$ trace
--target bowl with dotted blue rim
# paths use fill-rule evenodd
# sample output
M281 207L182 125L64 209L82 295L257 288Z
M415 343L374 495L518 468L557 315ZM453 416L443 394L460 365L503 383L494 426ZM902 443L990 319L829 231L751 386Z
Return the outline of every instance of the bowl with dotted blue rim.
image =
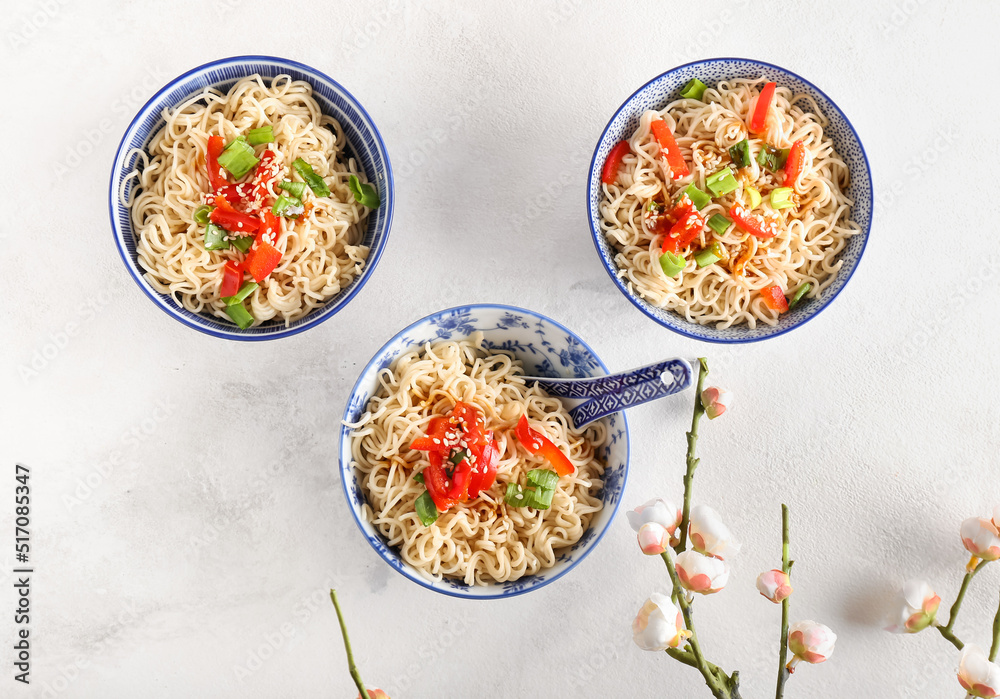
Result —
M703 341L722 343L743 343L759 341L783 334L811 320L832 302L846 285L857 268L867 244L871 227L874 201L870 167L864 148L856 131L839 107L821 90L809 81L786 69L761 61L739 58L713 58L690 63L671 69L648 82L631 95L616 112L604 130L595 149L588 178L587 203L592 238L602 262L613 282L632 304L657 323L683 335ZM603 166L611 149L617 142L628 139L638 126L642 113L650 109L660 109L678 98L682 88L691 79L698 78L711 87L720 81L741 78L757 79L763 76L791 89L793 93L810 96L829 120L824 132L850 170L850 185L845 192L854 202L851 217L860 227L860 232L850 238L838 257L843 263L837 277L818 299L805 300L794 309L781 315L775 327L758 322L755 330L743 325L722 329L690 322L674 311L655 306L629 290L625 281L618 276L619 269L614 259L616 251L601 230L600 204L603 194L601 179ZM808 111L812 107L806 99L796 103Z
M466 338L478 330L484 333L484 347L507 353L522 361L526 375L571 378L607 375L607 368L595 352L577 335L556 321L533 311L505 305L477 304L442 310L413 323L383 345L362 371L351 393L343 418L343 423L358 423L378 386L378 374L403 353L421 348L425 343ZM526 593L549 584L569 573L597 546L617 512L627 477L629 458L629 438L627 421L623 411L602 418L610 434L609 443L598 452L606 468L600 493L604 507L595 516L580 541L561 551L554 566L511 582L469 586L460 580L445 578L437 581L409 565L361 513L365 498L360 475L352 466L351 429L342 424L339 467L343 490L355 521L364 537L386 563L408 579L426 588L451 596L472 599L497 599Z
M333 316L355 297L370 277L382 254L391 226L394 202L393 178L388 154L378 129L362 105L340 84L316 69L288 59L265 56L238 56L214 61L195 68L169 82L144 105L126 129L114 159L109 190L109 211L115 242L128 271L138 286L158 307L183 324L215 337L244 341L268 340L293 335L315 326ZM271 320L243 331L233 324L206 314L193 313L180 305L170 296L156 292L143 277L144 271L137 262L136 242L129 211L118 199L123 180L132 169L138 156L133 149L145 149L164 126L163 110L177 106L206 87L214 87L225 92L240 79L257 74L267 79L283 74L308 82L323 113L336 119L344 130L347 142L345 156L354 158L379 193L381 206L369 214L366 230L360 244L371 248L361 273L322 306L286 326L283 320ZM135 183L134 177L124 184L126 201Z

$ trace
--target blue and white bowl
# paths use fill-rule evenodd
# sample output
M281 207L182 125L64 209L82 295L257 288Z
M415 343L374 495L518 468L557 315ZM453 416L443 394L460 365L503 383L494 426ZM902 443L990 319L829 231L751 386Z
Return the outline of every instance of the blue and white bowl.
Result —
M393 178L388 153L376 126L362 105L341 85L316 69L291 60L266 56L239 56L214 61L191 70L168 83L145 104L127 128L114 159L109 190L109 210L115 242L128 271L140 288L158 307L183 324L216 337L245 341L267 340L293 335L315 326L336 314L362 289L379 261L390 231L394 202ZM324 113L336 119L342 125L348 144L348 155L353 156L378 191L382 205L370 214L361 244L369 246L370 252L362 272L326 304L287 326L280 320L272 320L246 330L212 316L194 313L177 304L171 296L157 293L143 277L144 271L137 263L136 243L129 210L118 201L122 181L132 169L137 156L133 149L144 149L164 125L163 109L176 107L192 95L210 86L225 92L239 80L256 74L270 79L282 73L311 84L314 96ZM125 186L126 201L135 182L133 178Z
M485 345L510 353L522 361L527 375L572 378L607 375L607 367L590 347L574 333L554 320L529 310L505 305L478 304L443 310L428 316L407 327L385 344L367 364L354 387L343 417L344 423L356 423L364 413L369 400L378 387L377 375L401 354L435 341L465 338L477 331L483 331ZM579 542L562 553L554 567L512 582L480 586L468 586L461 581L447 578L436 581L406 563L395 549L391 548L373 525L362 517L362 505L365 501L360 475L351 465L351 430L342 425L340 455L340 476L349 507L362 534L385 562L402 575L426 588L452 596L473 599L494 599L522 594L546 585L562 577L579 564L598 544L614 517L624 490L629 460L629 439L627 421L622 411L603 418L612 438L600 456L606 465L602 498L604 506Z
M762 61L738 58L715 58L685 64L656 77L633 93L617 111L604 130L594 152L588 180L588 212L593 240L603 264L615 285L636 307L657 323L683 335L708 342L731 343L754 342L783 334L803 324L817 315L832 302L848 282L857 268L869 238L874 203L870 166L859 136L840 108L819 88L791 71ZM823 132L831 138L838 153L849 167L851 183L846 193L854 202L852 217L862 230L850 239L838 258L844 261L836 279L824 292L821 298L802 303L795 309L782 315L775 327L760 323L753 330L743 325L718 330L715 326L691 323L675 312L655 306L629 290L625 281L618 276L618 268L614 260L615 250L601 231L600 203L602 196L601 175L608 153L617 142L628 139L638 126L640 117L646 110L662 108L679 97L679 92L690 79L698 78L710 86L720 81L741 78L758 78L763 75L794 92L812 97L829 121ZM810 108L804 100L801 106Z

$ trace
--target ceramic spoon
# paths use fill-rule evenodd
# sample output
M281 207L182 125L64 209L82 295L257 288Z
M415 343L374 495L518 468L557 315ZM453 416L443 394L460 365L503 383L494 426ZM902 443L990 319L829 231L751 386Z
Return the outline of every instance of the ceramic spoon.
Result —
M576 427L580 427L618 411L683 391L692 384L694 374L690 364L686 359L676 358L615 374L577 379L560 379L524 376L529 383L535 382L550 395L569 400L583 401L570 409L569 413Z

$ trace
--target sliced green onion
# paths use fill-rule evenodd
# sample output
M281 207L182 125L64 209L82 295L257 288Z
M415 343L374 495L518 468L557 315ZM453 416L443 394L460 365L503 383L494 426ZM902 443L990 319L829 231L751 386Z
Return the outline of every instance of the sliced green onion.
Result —
M543 488L536 488L530 491L527 506L538 510L547 509L551 506L555 490Z
M271 124L266 126L250 130L246 136L249 145L254 146L272 142L275 141Z
M259 161L253 149L243 136L239 136L226 146L218 158L218 164L230 172L235 178L240 179L252 170Z
M417 482L422 484L426 482L425 481L423 473L418 473L413 476L413 480Z
M551 505L552 499L555 491L552 489L536 487L522 487L514 483L508 483L505 494L505 502L515 507L530 507L536 509L548 509Z
M435 522L439 514L436 506L428 491L424 491L415 501L415 510L421 522L424 526L428 526Z
M279 188L287 192L298 199L302 199L307 186L305 182L297 182L286 180L279 184Z
M468 458L468 452L464 449L453 453L449 460L452 464L457 465L459 464L467 458Z
M694 259L700 268L708 266L726 257L725 250L721 244L716 241L712 245L705 248L695 254Z
M224 310L235 323L242 329L246 329L252 325L254 321L252 316L241 303L233 305L227 305Z
M661 204L655 200L650 200L646 205L644 209L646 213L656 214L662 214L665 207Z
M196 222L202 224L208 224L210 220L209 218L210 214L214 207L206 205L202 205L195 210L193 218Z
M694 205L699 210L705 207L711 202L711 198L708 194L697 188L694 184L690 184L684 191L689 197Z
M304 159L298 158L292 163L293 169L299 174L314 193L319 197L328 197L331 193L323 178L316 174L311 166Z
M716 197L724 195L737 189L739 185L734 177L731 168L725 167L720 170L710 175L706 179L706 186Z
M796 307L810 291L812 287L811 283L806 282L799 287L789 302L789 309Z
M206 228L204 240L205 250L218 250L228 248L230 243L224 239L227 233L224 229L213 223L209 223Z
M553 489L557 486L559 479L558 474L551 470L543 469L535 469L528 472L527 476L527 480L530 484L542 489Z
M239 290L236 295L228 297L223 297L222 299L226 304L228 306L240 304L255 290L260 286L255 282L245 282Z
M697 78L694 78L686 83L680 94L681 98L700 100L708 88L704 83Z
M732 221L726 217L720 214L714 214L707 222L708 226L719 235L724 235L732 224Z
M359 178L355 175L351 175L348 181L348 185L353 194L356 201L361 203L369 209L377 209L380 205L380 200L377 191L372 185L360 182Z
M530 491L515 483L509 483L506 488L505 494L504 498L505 502L515 507L527 507L531 495Z
M250 248L254 242L255 236L251 235L247 235L245 236L238 236L232 237L230 244L236 249L245 254Z
M770 204L772 208L779 209L788 208L794 206L794 202L790 199L794 191L792 187L782 187L771 190L770 197Z
M750 199L750 208L751 210L755 208L760 204L762 200L761 196L759 192L756 188L752 187L746 187L744 191L749 195Z
M672 278L677 276L686 266L686 260L682 257L674 254L668 251L663 253L659 259L661 268L666 276Z
M272 213L278 216L282 216L292 218L296 217L304 212L304 208L301 200L296 197L281 194L278 198L272 208Z
M729 148L730 158L737 168L749 167L752 162L750 151L750 145L748 139L744 138L742 141Z
M787 159L789 153L789 149L779 149L769 145L765 145L759 152L757 158L758 164L773 172L781 169L784 165Z

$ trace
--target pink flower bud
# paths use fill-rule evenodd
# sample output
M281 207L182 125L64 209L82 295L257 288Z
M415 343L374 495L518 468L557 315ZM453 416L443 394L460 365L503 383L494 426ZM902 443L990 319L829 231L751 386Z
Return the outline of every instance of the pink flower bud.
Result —
M371 699L391 699L383 690L375 688L365 688L370 698ZM358 699L362 699L359 692Z
M917 580L911 580L906 583L900 591L888 617L888 624L886 630L895 633L916 633L928 627L934 620L942 600L926 582Z
M775 603L779 603L790 596L793 591L790 581L789 576L781 570L777 569L773 569L762 573L758 576L756 583L757 588L762 596Z
M964 647L961 657L958 678L961 685L971 696L989 699L1000 696L1000 666L989 661L987 654L979 647L973 644L969 644Z
M665 552L670 543L671 535L663 526L656 522L647 522L640 527L637 537L640 548L645 555L658 555Z
M997 505L993 511L993 515L992 522L995 527L1000 531L1000 505Z
M828 627L813 621L808 620L794 624L789 628L788 637L788 647L794 656L788 665L789 670L793 672L798 660L814 664L822 663L832 655L837 638L836 634Z
M682 613L669 597L658 593L652 593L645 603L632 623L633 641L641 648L648 651L663 651L669 648L678 648L691 634L685 630Z
M732 402L732 397L730 392L716 387L710 387L703 390L701 396L702 405L705 409L705 413L709 419L714 419L724 414Z
M729 573L728 565L721 559L708 557L696 551L688 550L681 553L676 557L675 568L681 584L687 590L701 594L713 594L723 589L728 581Z
M692 546L695 550L708 556L723 559L730 558L741 550L741 545L735 541L730 532L715 510L705 505L696 505L691 508L689 529Z
M669 534L671 543L676 543L676 532L682 517L682 511L671 502L661 499L653 499L638 507L625 513L630 525L634 531L639 532L643 525L649 523L656 523L663 527Z
M961 538L966 549L975 557L988 561L997 560L1000 556L1000 533L992 521L982 518L974 518L965 519L961 526Z

